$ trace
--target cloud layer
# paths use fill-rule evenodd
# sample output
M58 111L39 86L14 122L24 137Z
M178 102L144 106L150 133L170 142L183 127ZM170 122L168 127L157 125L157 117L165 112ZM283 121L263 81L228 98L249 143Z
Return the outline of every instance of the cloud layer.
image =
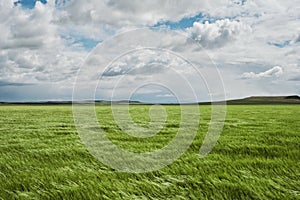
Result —
M0 100L49 99L70 99L72 95L72 88L78 70L93 46L112 38L117 34L137 28L146 28L161 27L173 29L168 22L177 23L177 31L193 39L201 46L197 49L189 49L188 38L186 43L181 42L175 37L167 38L162 42L162 46L186 55L199 52L199 66L208 66L208 61L203 60L201 56L203 52L207 53L220 70L223 77L226 89L231 98L253 95L299 94L300 54L300 8L298 0L288 0L284 1L272 0L261 1L219 0L208 1L189 0L185 1L173 0L160 1L156 0L107 0L103 1L93 0L86 1L74 0L49 0L45 5L38 0L32 9L23 7L14 0L0 1ZM137 79L146 74L161 74L166 67L174 65L177 61L169 58L162 58L145 50L144 54L131 55L125 59L117 61L118 65L108 68L104 75L109 77L119 76L127 73ZM129 40L143 41L143 35L134 35ZM192 26L187 28L183 23L183 19L194 22ZM124 93L128 91L125 84L122 88ZM181 69L183 73L189 73L189 69ZM24 96L25 92L33 90L37 92L28 92L28 97ZM47 93L42 88L53 88ZM263 87L268 83L269 87Z

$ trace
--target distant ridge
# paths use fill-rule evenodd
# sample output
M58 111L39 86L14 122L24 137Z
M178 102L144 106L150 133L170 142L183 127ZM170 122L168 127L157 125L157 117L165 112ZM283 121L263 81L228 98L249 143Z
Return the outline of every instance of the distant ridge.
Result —
M253 96L242 99L229 100L225 102L229 105L266 105L271 104L269 105L276 104L300 104L300 97L297 95L294 95L290 96ZM0 105L71 105L73 101L42 101L40 102L0 102ZM117 105L152 105L156 103L149 103L137 101L131 101L125 100L117 101L95 100L97 101L94 101L96 105L108 105L112 104ZM208 105L212 103L210 102L199 102L198 104L201 105ZM174 103L162 103L160 104L167 105L177 105ZM92 101L83 101L79 103L87 103ZM190 103L192 104L196 104L198 103Z
M256 96L248 97L243 99L231 100L227 101L227 104L230 105L257 105L262 104L260 105L273 104L300 104L300 97L296 95L292 95L294 96Z
M0 105L72 105L73 102L71 101L40 101L36 102L0 102ZM115 101L97 100L84 100L77 103L85 104L88 104L92 102L93 102L97 105L106 105L115 104L119 105L134 104L153 104L151 103L145 103L137 101L131 101L125 100Z

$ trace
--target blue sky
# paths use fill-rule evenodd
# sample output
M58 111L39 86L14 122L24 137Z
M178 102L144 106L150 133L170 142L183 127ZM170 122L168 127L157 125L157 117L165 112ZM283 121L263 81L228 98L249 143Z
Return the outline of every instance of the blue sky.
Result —
M153 26L156 27L162 27L166 26L176 30L179 29L185 29L189 27L192 27L194 22L196 22L204 19L204 17L202 13L200 13L196 15L195 16L182 18L181 20L176 22L168 21L159 22Z
M30 9L34 8L36 1L37 0L20 0L15 2L16 5L21 4L24 8L28 8ZM45 0L40 0L40 2L44 3L44 4L48 2Z
M285 95L300 94L300 71L299 60L300 24L299 20L300 6L292 0L283 1L271 0L262 1L230 0L226 1L210 0L165 1L153 0L136 1L130 0L89 1L69 0L36 1L32 0L21 0L13 2L0 0L0 101L70 100L72 96L73 86L76 80L77 73L93 54L103 47L107 48L107 52L112 52L106 57L113 60L112 66L94 66L115 72L106 81L105 89L96 94L97 98L109 99L112 91L110 84L121 76L120 72L127 74L126 81L119 89L120 94L118 98L122 99L122 95L130 93L129 85L155 76L159 76L180 88L180 84L168 77L168 66L177 65L178 60L170 59L165 54L151 58L156 52L148 52L148 54L132 55L118 58L114 53L116 47L122 47L133 43L143 45L152 38L143 38L139 35L128 33L138 28L163 28L178 32L190 38L202 48L196 48L192 53L188 48L189 42L180 41L174 37L167 38L155 47L163 46L171 51L178 51L182 55L189 55L195 52L199 54L197 62L200 70L205 69L204 74L211 70L208 59L203 59L204 54L209 55L211 60L218 68L222 76L228 99L257 95ZM169 102L172 97L163 90L159 91L153 88L138 94L133 94L132 98L139 98L143 100ZM189 80L193 80L193 75L189 69L183 67L181 73L187 75ZM198 88L198 95L201 101L207 100L207 94L202 94L204 89ZM115 41L120 33L129 35L125 41ZM98 73L90 77L102 77ZM153 39L152 45L161 38Z

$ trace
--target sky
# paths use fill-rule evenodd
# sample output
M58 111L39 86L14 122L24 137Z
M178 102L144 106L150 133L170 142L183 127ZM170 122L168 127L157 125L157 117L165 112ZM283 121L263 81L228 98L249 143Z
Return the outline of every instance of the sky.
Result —
M72 100L74 86L78 83L81 72L88 72L84 76L88 82L82 82L85 86L92 85L87 89L94 89L96 99L114 100L129 99L150 102L178 102L178 94L183 101L206 101L211 99L211 95L220 96L231 99L263 95L300 95L300 0L294 0L187 0L183 1L175 0L90 0L86 1L80 0L0 0L0 101L18 102L35 101ZM122 52L122 47L128 47L134 44L136 49L146 43L150 49L137 50L130 53ZM79 87L82 100L90 98L84 87ZM101 65L103 58L109 58L112 62L110 66ZM192 60L197 69L193 68L186 60ZM165 29L165 33L155 34L160 29ZM202 77L195 74L197 70L201 72ZM135 31L138 29L146 29L147 31ZM169 49L162 52L158 49ZM196 44L202 48L194 48ZM221 77L215 76L217 71Z

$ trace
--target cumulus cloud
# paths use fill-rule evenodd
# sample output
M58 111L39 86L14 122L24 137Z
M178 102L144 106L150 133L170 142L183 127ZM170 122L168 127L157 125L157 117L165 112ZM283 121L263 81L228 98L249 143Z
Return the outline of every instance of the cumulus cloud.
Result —
M0 4L0 33L1 37L0 42L0 49L11 49L22 48L35 49L39 48L43 46L54 47L60 43L61 39L56 34L56 26L51 23L53 16L53 8L45 5L38 1L36 2L35 9L22 9L20 5L14 6L12 2L8 1L1 1Z
M247 79L260 78L277 77L281 76L283 74L283 70L280 66L276 66L264 72L258 73L251 72L247 72L243 74L242 73L242 78Z
M53 22L56 17L55 14L55 8L53 4L43 4L39 1L37 1L33 9L23 9L19 3L16 7L13 1L1 1L0 6L0 81L23 83L55 82L69 79L76 74L76 72L83 58L86 54L85 52L81 52L76 49L66 45L66 41L61 38L58 25Z
M176 66L177 67L183 65L184 61L179 59L179 58L169 54L165 52L150 50L143 50L143 51L130 54L124 56L118 59L118 61L114 63L104 71L103 76L108 76L131 75L151 75L156 74L163 73L167 70L172 66Z
M95 23L104 23L116 26L127 26L139 24L140 25L153 25L161 21L178 21L184 17L188 17L193 16L202 11L222 5L226 4L228 0L216 0L204 1L188 0L184 1L174 0L167 0L163 1L159 0L108 0L104 1L92 0L87 1L75 0L65 8L66 11L65 20L75 21L81 23L88 21Z
M203 47L208 48L212 48L221 47L227 44L228 43L233 41L242 33L247 31L250 30L250 27L238 21L232 21L228 19L223 19L225 20L218 20L214 23L210 23L207 21L203 24L204 23L195 22L192 27L187 29L188 33L190 34L193 39L200 43Z

